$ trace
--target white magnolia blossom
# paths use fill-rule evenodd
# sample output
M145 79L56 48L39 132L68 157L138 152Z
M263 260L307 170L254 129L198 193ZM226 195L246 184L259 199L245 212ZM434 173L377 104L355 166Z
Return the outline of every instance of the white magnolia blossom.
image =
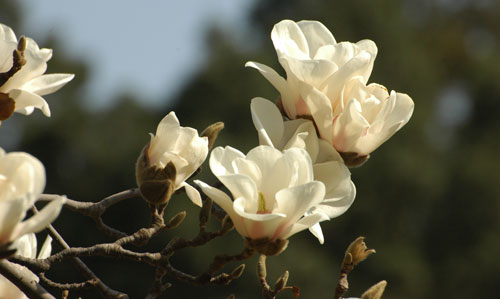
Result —
M52 238L48 235L42 246L38 255L36 255L37 251L37 242L35 234L29 233L19 238L15 243L17 250L16 254L27 258L36 259L34 258L43 259L49 257L51 253L51 244ZM11 282L0 274L0 298L4 299L23 299L28 297ZM27 281L34 281L39 282L39 278L25 267L17 264L12 264L21 271L22 271L24 276Z
M310 156L313 164L314 179L323 182L326 188L325 198L320 204L308 211L310 213L323 213L331 219L339 216L345 212L350 207L354 200L356 193L355 185L351 180L351 175L349 170L345 165L341 157L329 143L317 137L316 130L312 121L304 119L300 119L284 121L282 116L276 105L268 100L261 98L254 98L251 103L252 118L255 126L258 132L260 144L272 146L280 150L292 148L301 148L306 150ZM316 224L309 229L323 244L324 239L320 225Z
M51 59L53 50L44 48L40 49L35 41L26 37L26 48L24 51L24 57L27 63L3 84L0 84L0 95L5 93L9 97L14 100L15 104L14 112L30 115L35 108L40 109L46 116L50 116L50 111L49 106L42 96L55 92L73 79L74 74L50 74L44 75L47 68L47 61ZM18 41L12 29L6 25L0 24L0 73L4 73L9 71L13 64L13 51L18 47Z
M197 130L189 127L181 127L179 121L173 111L162 119L157 128L156 135L151 134L151 139L148 151L149 163L163 169L170 161L175 165L176 171L175 190L184 187L188 196L196 205L201 206L202 202L199 192L193 187L185 182L201 165L205 160L208 154L208 137L199 137Z
M46 205L39 213L23 221L26 215L27 210L31 208L42 192L45 186L45 169L40 161L27 153L19 152L14 152L6 154L0 147L0 245L9 243L28 233L38 232L44 228L53 221L57 217L66 198L62 196Z
M308 211L322 203L325 193L324 183L314 180L311 159L305 150L297 148L292 148L282 152L270 146L261 145L253 149L246 155L231 147L218 147L213 150L210 159L210 167L213 173L227 188L232 194L234 201L224 192L200 181L195 181L201 188L203 192L224 209L231 218L238 233L243 236L254 240L264 238L274 241L287 239L292 235L301 231L307 229L321 221L329 219L322 213L316 213L305 215Z
M324 25L316 21L301 21L297 23L289 20L284 20L274 26L271 36L281 64L286 72L287 78L285 79L272 69L259 63L249 62L245 65L258 69L265 78L280 92L283 109L288 118L312 117L322 139L326 140L340 152L345 153L352 152L360 156L367 155L390 137L408 121L413 111L413 102L409 96L392 91L390 95L383 86L375 84L366 85L372 70L377 48L372 40L363 40L356 43L344 42L337 43L332 35Z

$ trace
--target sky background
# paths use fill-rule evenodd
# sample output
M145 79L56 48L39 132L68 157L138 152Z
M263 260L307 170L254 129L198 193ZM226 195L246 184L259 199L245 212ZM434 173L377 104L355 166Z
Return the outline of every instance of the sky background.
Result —
M238 33L245 28L246 15L254 0L219 0L147 1L95 0L78 1L58 0L44 1L32 0L21 0L26 22L22 32L15 32L34 38L44 48L43 40L51 36L56 36L63 45L64 54L91 62L90 77L84 92L91 107L104 108L113 103L113 95L128 93L139 96L146 106L156 106L169 97L164 94L174 94L182 84L205 59L204 34L211 24L217 24L237 39ZM56 56L58 49L53 49Z

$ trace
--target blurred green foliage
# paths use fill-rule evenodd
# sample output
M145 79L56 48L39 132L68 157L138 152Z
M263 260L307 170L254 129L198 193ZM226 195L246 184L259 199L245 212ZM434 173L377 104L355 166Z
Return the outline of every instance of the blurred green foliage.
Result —
M249 107L250 99L257 96L275 99L278 94L257 71L243 67L247 60L259 61L281 71L270 38L271 27L282 19L318 19L331 30L338 41L370 38L378 44L379 52L370 81L410 95L416 104L415 112L410 122L376 152L363 167L351 171L358 191L356 201L347 213L323 225L326 242L322 246L307 232L292 237L288 249L279 256L268 259L269 280L272 284L285 269L290 271L290 283L301 287L301 298L332 298L343 253L348 244L359 235L366 235L368 246L378 251L351 273L349 296L358 296L371 285L383 279L389 281L384 298L493 298L497 296L500 273L500 174L500 136L500 1L395 0L383 1L356 0L350 1L260 0L249 14L251 29L244 38L227 35L223 29L215 27L207 31L208 60L175 97L166 96L162 110L152 111L141 106L140 101L119 93L117 105L105 111L90 112L84 109L79 91L89 73L85 64L67 59L61 51L61 40L39 41L42 46L56 49L48 72L69 72L77 75L74 81L57 93L47 97L53 113L52 118L46 119L39 112L29 117L16 115L4 123L0 132L0 146L30 152L44 163L48 174L47 193L67 194L71 199L93 201L135 185L134 172L135 159L162 117L172 110L176 111L182 125L201 129L219 120L227 125L215 145L230 145L246 152L258 143L251 120ZM146 266L92 258L85 260L111 287L130 294L132 298L145 297L154 273ZM239 298L258 298L261 291L254 271L256 258L247 261L247 269L241 279L226 287L195 288L175 281L163 298L225 298L233 293ZM241 238L234 232L206 247L182 251L173 258L175 267L194 274L204 271L213 256L219 253L237 254L241 248ZM97 232L91 221L65 210L55 224L71 246L85 246L109 240ZM104 221L129 233L149 222L148 210L141 200L130 200L109 210ZM196 233L197 209L185 197L171 202L168 215L172 216L181 210L188 210L188 217L181 227L156 239L144 250L163 247L173 235L192 236ZM16 29L23 16L13 1L0 0L0 21ZM62 265L48 275L55 280L63 282L81 281L81 277L68 265ZM200 178L214 183L206 166ZM84 298L97 296L95 292L81 292ZM17 142L9 133L23 136ZM293 298L291 293L279 297Z

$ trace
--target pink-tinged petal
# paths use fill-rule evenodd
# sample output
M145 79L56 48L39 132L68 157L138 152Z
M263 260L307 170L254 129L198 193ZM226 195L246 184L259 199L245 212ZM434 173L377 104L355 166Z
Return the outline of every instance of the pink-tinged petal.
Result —
M228 174L232 174L236 172L233 166L233 161L238 158L243 158L246 156L236 149L229 146L223 147L218 147L212 150L212 151L209 163L212 172L215 176L219 176Z
M41 96L53 93L57 91L74 78L74 74L50 74L48 75L44 75L35 78L26 83L23 87L23 89L32 93L37 94Z
M41 110L45 116L50 117L51 115L49 106L45 100L40 96L36 94L20 89L14 89L9 92L9 96L15 100L15 112L27 115L29 115L33 112L36 107Z
M34 215L27 220L19 224L16 228L12 237L12 238L16 238L25 234L33 232L34 233L39 232L47 226L57 218L63 205L67 197L61 196L57 199L52 201L48 204L38 213Z
M283 118L279 110L274 103L263 98L254 98L251 102L251 114L254 125L258 132L260 144L276 147L280 145L284 129Z
M301 21L297 23L302 31L307 41L310 56L313 58L319 48L325 45L329 45L337 43L335 39L329 30L321 23L317 21Z
M41 248L37 258L40 259L44 259L50 256L51 254L52 248L51 244L52 240L52 237L49 235L48 234Z
M193 181L200 187L202 191L224 210L230 217L236 229L240 235L244 236L248 236L245 226L241 218L234 210L232 201L226 193L203 182L198 180Z
M306 39L299 26L294 22L290 20L283 20L275 25L271 33L271 38L273 42L275 48L279 55L285 55L293 57L305 59L309 58L309 48Z
M184 182L182 183L182 187L184 187L187 195L192 202L196 205L200 207L202 206L202 202L201 197L199 193L195 188L188 184Z
M0 244L4 244L9 242L13 240L12 235L16 227L20 221L24 218L25 214L24 204L22 200L0 200Z

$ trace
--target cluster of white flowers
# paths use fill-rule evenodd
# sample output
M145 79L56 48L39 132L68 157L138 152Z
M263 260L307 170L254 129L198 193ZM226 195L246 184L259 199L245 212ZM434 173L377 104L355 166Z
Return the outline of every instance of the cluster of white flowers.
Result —
M254 98L251 102L251 114L258 133L260 145L249 151L246 155L229 146L215 148L210 155L210 170L231 193L232 198L221 190L199 180L194 181L204 193L224 209L231 218L239 234L250 240L267 240L271 242L286 240L295 233L308 229L323 243L324 237L319 222L331 219L344 213L353 203L356 192L348 166L360 166L370 154L405 124L412 115L414 103L408 95L393 91L389 93L384 86L373 83L367 85L377 53L377 47L372 40L363 40L356 43L344 42L337 43L330 31L321 23L314 21L296 22L285 20L275 25L271 35L280 62L286 72L286 79L267 66L254 62L248 62L246 66L256 68L281 93L277 105L263 98ZM202 163L207 154L208 147L192 129L182 128L173 114L169 114L160 124L157 134L150 143L151 158L158 167L163 167L170 161L184 174L175 180L175 189L185 186L193 202L201 204L199 199L183 180L189 177ZM172 123L167 133L159 133L167 130L165 123Z

